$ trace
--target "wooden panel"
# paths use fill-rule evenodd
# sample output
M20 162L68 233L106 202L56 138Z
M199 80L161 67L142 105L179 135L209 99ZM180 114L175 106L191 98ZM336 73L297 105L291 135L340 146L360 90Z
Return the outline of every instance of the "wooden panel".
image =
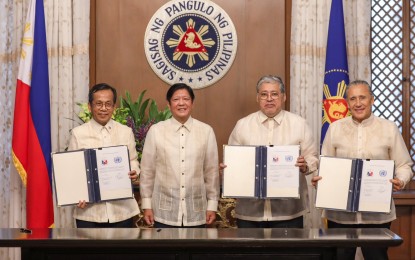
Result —
M399 217L398 219L392 222L391 230L400 236L404 240L403 244L398 247L389 249L388 252L390 259L409 259L408 257L410 254L410 232L407 231L408 227L411 227L411 217L412 209L407 207L397 207L397 213Z
M404 241L399 247L389 248L388 253L390 260L411 259L415 259L415 235L413 231L415 227L415 190L406 190L394 194L394 200L396 208L397 219L392 222L391 229L394 233L398 234Z
M228 138L237 120L259 109L255 97L256 93L255 86L260 76L267 74L279 75L285 80L286 70L285 65L286 55L285 1L273 0L215 0L214 2L223 8L231 18L237 31L238 41L237 55L233 65L225 77L213 85L195 92L196 97L193 117L209 124L215 129L220 155L222 155L222 144L227 143ZM106 82L116 87L121 95L128 90L135 99L142 90L147 89L147 97L154 98L161 107L166 107L165 95L169 86L158 78L147 62L144 51L144 35L148 21L157 10L168 1L164 0L145 0L141 1L131 0L116 1L110 0L95 0L95 7L96 15L95 28L90 28L95 37L95 63L91 62L93 72L95 72L95 83Z

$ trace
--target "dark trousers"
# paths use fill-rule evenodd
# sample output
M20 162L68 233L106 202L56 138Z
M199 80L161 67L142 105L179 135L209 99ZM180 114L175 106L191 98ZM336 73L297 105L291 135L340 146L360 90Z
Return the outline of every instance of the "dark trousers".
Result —
M239 219L237 219L237 224L238 228L303 228L303 216L301 216L290 220L276 221L250 221Z
M107 222L105 223L92 222L76 219L76 224L77 228L132 228L133 226L133 218L129 218L129 219L123 221L112 223Z
M205 224L201 225L193 226L183 226L183 223L182 226L173 226L165 224L155 221L153 227L156 228L206 228L206 225Z
M361 249L365 260L387 260L388 258L387 252L388 248L362 247ZM390 230L391 222L382 224L340 224L332 221L328 221L328 228L386 228ZM337 259L342 260L355 260L356 248L337 248Z

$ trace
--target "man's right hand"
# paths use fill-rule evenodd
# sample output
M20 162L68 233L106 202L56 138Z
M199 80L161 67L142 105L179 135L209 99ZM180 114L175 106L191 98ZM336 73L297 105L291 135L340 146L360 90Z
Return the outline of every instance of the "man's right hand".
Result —
M153 226L154 224L154 217L153 210L151 209L144 209L144 221L145 221L147 225Z
M81 201L81 199L77 205L78 208L84 209L87 205L87 204L85 200Z
M224 170L223 169L227 167L228 166L223 163L220 163L219 166L219 170L220 172Z
M311 182L314 187L316 187L318 181L319 181L323 178L320 176L313 176Z

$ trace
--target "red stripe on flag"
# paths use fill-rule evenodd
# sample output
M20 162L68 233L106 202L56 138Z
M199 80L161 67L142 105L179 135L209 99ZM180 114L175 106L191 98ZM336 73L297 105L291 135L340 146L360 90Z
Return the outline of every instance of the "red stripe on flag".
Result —
M27 169L27 192L26 196L27 220L27 224L28 228L33 228L50 227L53 223L53 207L52 194L47 167L39 141L30 113L29 114L29 122L27 132L29 140L27 147L29 157Z
M15 111L12 148L14 156L15 164L17 159L17 165L21 165L21 167L16 167L23 181L27 186L26 203L27 211L26 215L28 228L33 228L50 227L53 223L53 208L52 193L48 175L48 171L36 131L34 127L30 111L29 96L30 90L30 86L26 85L20 79L17 82Z
M26 171L28 163L28 152L26 148L28 141L28 134L27 134L30 106L29 102L30 86L26 85L22 81L18 79L17 81L16 94L14 116L13 138L12 143L13 157L14 163L19 174L25 186L27 182L27 175Z

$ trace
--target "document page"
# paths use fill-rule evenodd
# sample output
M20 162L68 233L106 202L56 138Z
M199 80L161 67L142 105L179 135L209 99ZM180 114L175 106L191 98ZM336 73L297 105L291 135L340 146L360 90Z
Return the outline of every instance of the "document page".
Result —
M223 197L255 197L255 174L256 164L255 160L256 156L256 146L240 146L224 145L224 164L228 166L223 170Z
M349 189L350 179L352 167L352 159L328 157L322 156L320 158L319 173L317 174L323 178L317 183L316 204L316 208L323 208L343 210L347 210L347 205L349 193Z
M87 178L87 172L85 163L84 150L78 150L80 151L75 151L60 153L56 153L52 154L53 168L53 173L55 188L56 201L58 206L72 205L77 204L81 200L89 201Z
M114 146L112 147L107 147L95 149L96 151L99 184L100 190L101 200L107 200L125 198L133 197L132 185L128 173L130 170L130 166L128 150L127 146Z
M359 211L380 212L389 213L391 208L392 193L393 187L392 182L391 184L390 179L393 179L394 173L394 160L365 160L363 164L360 194L359 207Z
M267 192L266 197L273 198L282 198L286 197L295 198L299 198L299 168L295 166L296 161L299 156L300 147L297 145L292 145L288 146L279 146L267 147L267 175L266 190Z

